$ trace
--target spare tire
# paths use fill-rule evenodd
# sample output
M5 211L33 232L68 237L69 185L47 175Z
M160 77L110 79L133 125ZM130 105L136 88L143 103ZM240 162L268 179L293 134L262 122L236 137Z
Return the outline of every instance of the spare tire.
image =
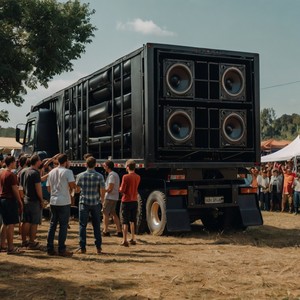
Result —
M167 219L166 212L166 198L165 194L159 191L154 191L148 196L146 206L146 217L149 230L151 234L159 236L164 234L166 230Z

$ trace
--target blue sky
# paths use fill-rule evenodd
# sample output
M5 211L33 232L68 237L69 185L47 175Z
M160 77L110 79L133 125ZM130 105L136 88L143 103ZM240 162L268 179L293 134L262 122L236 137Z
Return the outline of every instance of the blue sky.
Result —
M92 43L88 45L81 59L74 61L74 71L56 76L47 89L41 88L35 91L28 91L25 102L21 108L10 105L2 104L3 108L9 110L11 122L7 123L0 123L4 127L13 126L26 121L26 114L34 104L46 97L110 63L149 42L172 44L217 49L242 51L260 53L260 98L261 108L274 108L277 118L284 114L300 113L298 109L300 90L300 0L169 0L91 0L86 2L97 12L92 16L92 23L98 28Z

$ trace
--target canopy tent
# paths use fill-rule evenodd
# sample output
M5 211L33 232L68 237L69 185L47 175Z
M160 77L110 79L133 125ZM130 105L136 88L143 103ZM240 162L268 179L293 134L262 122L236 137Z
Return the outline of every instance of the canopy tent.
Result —
M15 139L16 138L6 137L0 137L0 153L5 154L7 154L11 152L11 150L14 150L21 149L21 144L17 143Z
M300 156L300 136L298 135L290 144L274 153L267 155L261 157L261 162L263 163L268 162L285 161L289 160L298 156Z

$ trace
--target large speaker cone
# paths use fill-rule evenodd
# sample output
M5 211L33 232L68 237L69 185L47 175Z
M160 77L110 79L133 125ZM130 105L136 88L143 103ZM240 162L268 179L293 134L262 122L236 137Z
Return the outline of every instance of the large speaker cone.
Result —
M243 66L228 66L222 65L220 66L221 70L220 74L221 76L221 93L220 98L229 100L233 99L238 100L245 100L245 67Z
M194 67L193 62L185 61L168 60L164 62L164 74L165 78L164 89L164 96L169 97L193 97L193 87Z
M165 143L168 145L172 144L173 145L193 145L194 133L194 109L172 108L165 108L165 118L166 122L165 135Z
M246 140L246 113L243 111L237 111L235 112L223 110L221 112L221 130L222 128L221 137L221 145L224 146L232 145L237 146L245 146Z

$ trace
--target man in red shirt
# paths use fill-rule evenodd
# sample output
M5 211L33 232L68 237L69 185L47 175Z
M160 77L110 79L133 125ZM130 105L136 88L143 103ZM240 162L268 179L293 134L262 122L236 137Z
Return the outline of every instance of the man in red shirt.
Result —
M23 210L23 204L19 194L17 176L11 171L16 168L16 162L14 156L7 156L4 161L6 168L1 171L0 176L0 212L2 216L3 220L3 224L1 228L1 252L6 248L4 237L6 237L7 243L7 254L19 254L24 252L15 247L13 243L14 232L14 228L15 224L19 223L18 209Z
M135 226L137 214L138 202L138 188L140 181L140 176L135 173L135 166L136 164L134 160L128 160L126 163L126 169L128 173L122 177L121 185L119 191L123 194L121 200L122 201L121 208L122 219L123 239L121 245L127 247L131 244L134 245L136 244L135 235ZM130 225L131 235L131 239L128 244L127 237L128 229L129 223Z
M282 201L281 210L283 212L285 211L287 203L288 201L289 208L289 212L292 213L293 211L293 189L292 185L295 177L295 173L293 173L290 166L287 166L287 167L285 170L283 169L284 178L283 187Z

